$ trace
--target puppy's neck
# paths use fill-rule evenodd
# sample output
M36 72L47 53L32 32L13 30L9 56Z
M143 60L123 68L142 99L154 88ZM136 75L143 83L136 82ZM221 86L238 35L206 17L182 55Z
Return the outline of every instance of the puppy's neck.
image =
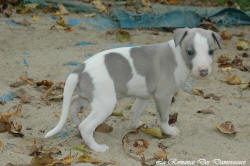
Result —
M174 43L171 42L170 44L172 48L175 55L175 59L177 64L176 68L174 72L175 80L177 87L182 87L188 76L190 72L190 71L185 62L182 55L181 54L181 50L180 46L175 47Z

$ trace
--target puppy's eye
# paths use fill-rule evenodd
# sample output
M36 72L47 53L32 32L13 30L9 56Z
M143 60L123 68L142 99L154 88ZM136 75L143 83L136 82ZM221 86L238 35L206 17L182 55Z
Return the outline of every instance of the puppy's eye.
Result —
M214 50L209 50L209 55L212 55L210 56L214 55Z
M194 55L194 51L192 50L187 50L187 54L190 56L193 56Z

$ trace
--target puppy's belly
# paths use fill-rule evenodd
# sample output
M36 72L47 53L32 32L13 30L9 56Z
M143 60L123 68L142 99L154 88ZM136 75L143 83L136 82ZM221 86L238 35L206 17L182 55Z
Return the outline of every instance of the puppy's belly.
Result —
M131 80L127 83L128 92L126 93L130 96L133 96L146 98L150 97L150 93L149 95L148 90L146 83L145 77L140 76L140 75L137 74L133 76Z

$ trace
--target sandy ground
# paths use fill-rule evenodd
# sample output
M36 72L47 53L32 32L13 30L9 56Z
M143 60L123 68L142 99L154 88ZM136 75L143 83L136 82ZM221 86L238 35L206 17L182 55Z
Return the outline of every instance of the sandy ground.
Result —
M152 157L154 152L159 151L158 142L168 146L167 150L168 158L182 160L186 161L204 159L211 161L214 159L229 160L240 160L247 161L247 165L250 165L250 112L249 108L250 104L250 93L249 89L243 91L237 86L228 85L220 80L225 77L226 73L218 69L215 61L212 67L214 67L213 74L207 79L199 80L189 77L186 84L191 88L198 88L203 90L205 94L209 93L213 93L222 98L218 101L208 99L204 99L181 90L176 97L176 100L169 111L179 113L178 120L176 124L181 131L180 136L163 139L158 139L141 133L130 139L143 138L149 142L149 147L145 153L147 158ZM31 15L20 16L16 15L11 18L21 20L25 18L32 23L31 26L12 26L6 23L8 18L0 17L0 79L0 95L6 94L10 91L15 91L20 88L10 88L9 84L18 80L20 76L24 75L37 80L65 81L66 75L75 67L62 64L73 61L81 62L88 58L90 54L96 53L107 48L111 48L113 44L120 44L114 35L106 35L106 31L97 30L83 23L75 27L74 32L66 32L62 30L54 31L48 28L56 22L48 15L38 15L39 20L35 22L31 20ZM79 145L82 141L77 135L78 131L74 128L72 123L67 123L64 128L63 133L57 137L46 139L43 138L45 133L55 126L59 119L56 115L60 115L62 102L54 102L49 105L40 100L42 93L28 85L19 87L26 90L28 94L33 97L30 104L23 104L23 116L13 120L23 126L22 132L25 138L16 138L6 132L0 134L0 140L3 144L0 150L0 166L4 165L10 162L14 164L28 164L32 158L29 154L30 148L35 138L38 145L42 145L45 150L53 147L57 147L62 151L62 155L56 156L61 159L68 154L71 148ZM104 153L93 153L92 155L102 160L114 160L122 166L132 165L137 166L141 163L130 158L123 152L121 142L122 138L129 130L129 110L126 108L133 103L134 98L125 98L120 100L117 106L117 110L123 110L125 118L121 117L109 117L105 122L113 127L112 133L95 133L95 137L98 143L104 143L110 146L110 150ZM172 33L159 32L159 35L153 35L151 30L129 30L132 36L131 43L142 44L156 43L172 39ZM223 54L233 58L235 55L239 55L239 51L236 50L236 44L238 37L233 37L232 40L223 41L223 49L216 51L215 59ZM141 118L144 122L150 126L155 126L157 117L154 103L151 100ZM215 128L214 123L221 123L225 121L232 121L236 129L239 133L234 136L223 135ZM231 33L241 31L245 33L244 39L250 39L250 26L227 28L225 30ZM21 101L16 98L4 105L0 105L0 112L6 112ZM241 78L243 82L250 82L249 72L243 72L233 68L232 73L236 74ZM199 109L212 109L215 113L215 115L196 114ZM93 164L75 163L76 159L81 153L72 150L73 161L72 165L91 165ZM95 43L95 45L83 46L75 46L75 42L84 41ZM82 15L69 15L64 19L82 17ZM244 58L244 63L250 66L250 58ZM83 110L83 117L87 116L89 110ZM25 60L28 64L23 64ZM211 162L210 165L216 165Z

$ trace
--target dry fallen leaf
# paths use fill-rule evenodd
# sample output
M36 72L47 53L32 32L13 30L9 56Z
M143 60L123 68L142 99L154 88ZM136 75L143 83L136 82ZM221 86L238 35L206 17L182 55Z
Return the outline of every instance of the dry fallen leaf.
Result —
M178 5L178 0L168 0L167 3L169 5Z
M19 14L25 14L31 11L31 8L26 6L26 7L23 8L15 11Z
M146 134L150 135L154 137L160 138L164 138L164 135L163 137L161 129L159 126L152 128L143 128L140 130Z
M65 27L69 26L68 25L64 20L64 19L61 15L56 22L58 25Z
M46 80L41 80L43 81L36 82L36 86L43 86L41 85L48 87L52 87L50 86L54 85L54 82Z
M39 21L38 16L33 16L32 19L32 21L38 21L38 19Z
M96 13L90 13L88 14L84 14L84 17L87 18L95 17L96 15Z
M202 90L198 89L192 89L192 91L195 95L200 96L204 96L204 92Z
M93 0L92 2L93 6L94 4L95 6L99 11L99 12L103 14L103 13L107 12L107 8L105 6L102 2L101 0Z
M38 146L34 143L31 147L29 155L32 156L37 156L41 154L42 152L42 146L38 147L36 147Z
M223 63L227 62L231 60L232 59L227 56L223 55L222 55L215 61L218 63Z
M9 122L0 122L0 133L5 132L11 130L11 126Z
M51 157L49 153L42 153L42 156L34 156L34 158L32 158L30 165L31 166L45 166L53 162L54 159Z
M169 122L167 123L171 124L175 123L177 121L178 113L172 113L174 114L169 114Z
M127 42L131 40L131 38L130 33L124 30L119 29L119 30L116 31L116 35L117 39L121 42Z
M231 64L233 65L231 66L240 70L243 70L243 63L242 59L237 56L234 56L236 57L232 60Z
M6 8L3 10L3 14L7 17L10 17L12 15L12 11L13 7L11 4L8 4Z
M22 103L27 104L25 103L30 103L30 98L27 94L25 90L21 88L22 89L19 89L13 93L14 97L16 98L20 98Z
M142 139L136 139L133 144L134 147L137 147L137 152L135 153L139 154L145 151L143 150L146 149L147 149L149 144L146 140Z
M228 34L226 31L222 31L220 34L221 38L224 40L231 40L232 39L232 35Z
M0 143L0 149L1 149L3 144L1 140Z
M58 3L57 6L59 10L60 14L64 15L69 14L68 10L66 9L62 3Z
M122 111L114 110L111 115L112 116L123 116L123 112Z
M64 31L69 32L75 31L74 30L74 28L72 27L68 27L64 28Z
M9 86L14 88L24 85L26 83L23 81L16 81L18 82L11 83Z
M197 111L197 113L210 114L215 114L213 110L208 109L205 109Z
M113 127L110 126L105 123L100 124L98 127L97 127L95 131L97 132L108 133L112 132L113 128Z
M167 153L165 149L162 149L161 151L154 153L154 159L157 160L164 161L168 161L167 157Z
M12 130L10 130L7 132L15 137L25 137L23 136L25 135L20 132Z
M241 83L241 82L240 78L235 75L234 75L229 72L228 72L226 77L224 81L229 84L232 85L240 85Z
M236 134L237 133L234 128L234 126L231 121L227 121L219 125L216 125L217 129L222 133L227 134Z
M239 54L241 55L240 56L245 58L249 57L249 56L248 52L243 52Z
M92 158L91 156L87 155L81 155L77 160L77 162L82 163L92 163L93 164L102 163L102 161L96 158Z
M58 149L54 147L52 148L51 148L48 150L50 154L61 154L61 151Z
M243 39L238 39L237 44L237 49L240 50L248 50L250 47L250 46L249 42Z
M26 76L21 76L20 79L29 84L33 86L36 84L34 83L33 80L30 79L25 77Z
M216 94L210 93L206 95L204 95L204 99L207 99L212 98L212 99L217 101L220 100L220 97L215 95Z

